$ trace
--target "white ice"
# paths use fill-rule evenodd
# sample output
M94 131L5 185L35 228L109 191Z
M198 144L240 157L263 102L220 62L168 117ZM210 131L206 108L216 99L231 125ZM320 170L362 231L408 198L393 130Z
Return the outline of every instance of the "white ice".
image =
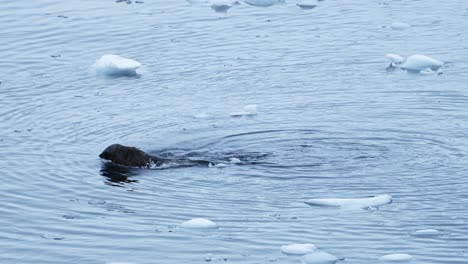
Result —
M298 6L302 9L312 9L316 7L317 5L317 0L303 0L296 4Z
M209 114L203 113L198 113L200 114L195 114L193 117L197 119L207 119L211 117Z
M374 207L385 204L390 203L393 197L389 195L378 195L378 196L366 198L341 198L319 199L310 199L304 203L311 205L326 206L330 206L350 208L365 208Z
M137 69L142 66L139 62L116 55L110 54L106 54L108 55L104 55L93 64L93 69L99 74L107 75L112 76L120 75L125 76L133 76L137 74Z
M281 3L285 3L285 0L245 0L244 2L250 5L255 6L266 7Z
M232 164L237 164L241 163L241 160L235 157L233 157L229 159L229 162Z
M424 229L422 230L418 230L412 233L413 236L432 236L439 235L441 232L439 230L433 229Z
M257 105L248 105L243 108L243 111L238 112L234 112L230 114L230 116L235 117L245 116L249 116L256 115L257 113Z
M302 259L305 264L335 264L339 259L335 256L325 252L316 252L314 253L305 255Z
M293 255L303 255L307 254L312 253L317 249L315 245L311 244L288 244L290 245L285 245L281 246L281 249L282 253Z
M441 67L442 67L444 63L430 57L423 55L416 54L409 57L405 59L399 55L393 54L388 54L385 56L392 61L392 66L411 71L421 72L430 70L431 71L437 71Z
M379 258L379 261L402 262L409 261L413 258L411 255L407 254L387 254L389 255L385 255Z
M203 229L209 228L213 228L217 227L217 224L214 222L210 220L202 218L196 218L184 222L180 224L180 227L186 228Z
M401 22L393 22L390 27L395 30L403 30L408 28L411 27L409 24Z
M424 55L413 55L409 57L408 57L405 62L401 65L401 68L409 70L417 71L421 71L429 68L430 69L434 71L440 68L444 63L435 59L429 57Z

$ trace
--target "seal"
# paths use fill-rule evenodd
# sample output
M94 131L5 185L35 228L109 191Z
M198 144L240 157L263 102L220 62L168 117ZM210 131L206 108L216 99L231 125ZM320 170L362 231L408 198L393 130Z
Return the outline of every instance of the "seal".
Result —
M134 167L145 167L149 168L154 166L159 167L170 163L175 164L176 167L181 166L210 166L211 162L203 160L177 159L168 159L155 156L147 153L135 147L131 147L118 144L112 144L105 149L99 156L100 158L111 161L116 164L125 166Z

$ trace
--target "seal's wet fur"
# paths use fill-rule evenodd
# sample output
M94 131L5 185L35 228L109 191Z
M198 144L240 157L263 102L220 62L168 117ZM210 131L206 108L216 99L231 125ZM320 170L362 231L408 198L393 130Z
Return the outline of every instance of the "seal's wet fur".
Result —
M138 148L126 146L118 144L113 144L106 148L99 156L100 158L104 159L109 160L117 164L125 166L138 167L148 167L153 164L159 166L167 160L154 156L150 155L139 149Z
M203 160L179 159L167 159L147 154L147 153L137 148L133 147L126 146L118 144L113 144L106 148L99 156L100 158L111 161L116 164L125 166L134 167L154 167L152 166L160 167L166 164L171 163L177 165L174 167L189 166L209 166L211 162Z

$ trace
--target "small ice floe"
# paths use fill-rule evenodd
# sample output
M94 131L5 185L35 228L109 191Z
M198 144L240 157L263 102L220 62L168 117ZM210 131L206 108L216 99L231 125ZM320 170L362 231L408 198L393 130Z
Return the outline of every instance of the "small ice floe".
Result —
M232 117L250 116L256 115L257 113L257 105L248 105L243 108L243 111L239 112L234 112L229 115Z
M92 67L96 72L96 73L111 76L133 76L137 75L137 69L141 67L141 64L137 61L121 57L121 56L110 54L104 55L94 63Z
M379 195L374 197L364 198L347 198L339 199L341 198L321 199L311 199L305 202L306 204L316 206L331 206L335 207L354 208L359 208L363 209L365 208L376 207L385 204L390 203L393 197L389 195Z
M233 157L229 159L229 162L232 164L239 164L243 162L238 158L234 157Z
M281 252L285 254L292 255L304 255L312 253L316 251L317 249L315 245L311 244L288 244L290 245L285 245L281 246Z
M227 0L214 0L210 1L210 6L215 12L222 13L226 13L231 7L237 3L237 1Z
M211 116L209 114L203 113L198 113L200 114L195 114L193 117L197 119L209 119Z
M302 259L305 264L334 264L339 260L337 257L326 252L317 252L309 254L308 254L304 256L303 257Z
M396 30L403 30L408 28L412 26L406 23L400 22L393 22L390 26L391 29Z
M186 228L201 229L216 228L217 226L218 225L214 222L210 220L202 218L196 218L184 222L180 224L180 227Z
M317 1L315 0L306 0L302 1L296 4L296 5L302 9L306 10L315 8L317 5Z
M285 3L285 0L244 0L244 2L250 5L255 6L263 7L267 7L282 3Z
M426 73L429 71L438 71L442 67L444 63L442 62L424 55L412 55L405 59L399 55L393 54L387 54L386 57L390 59L391 63L387 68L400 68L411 72Z
M434 229L424 229L422 230L418 230L412 233L413 236L427 237L440 235L442 233L438 230Z
M412 260L413 257L411 255L407 254L387 254L389 255L385 255L379 258L379 261L394 262L403 262Z
M241 4L238 2L240 1L229 0L187 0L187 2L193 5L208 6L216 12L221 13L226 13L229 9L235 5Z

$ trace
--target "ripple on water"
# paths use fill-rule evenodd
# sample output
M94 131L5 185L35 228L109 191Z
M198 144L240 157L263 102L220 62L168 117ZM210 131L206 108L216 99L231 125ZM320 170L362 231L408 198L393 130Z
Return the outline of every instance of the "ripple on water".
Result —
M396 252L404 252L427 264L466 264L467 227L466 206L467 128L465 73L467 66L462 58L466 51L465 29L459 18L466 15L457 1L443 2L431 0L423 5L418 1L363 2L323 1L312 13L302 11L292 2L267 8L242 4L221 15L204 6L200 8L178 1L146 1L142 5L116 3L112 1L19 1L3 2L0 17L3 38L0 89L0 147L2 176L0 211L0 238L2 263L63 263L64 258L74 263L151 263L156 259L164 259L165 263L210 262L253 263L299 263L299 258L282 254L278 249L283 245L312 242L320 252L332 252L353 264L374 262L382 256ZM115 167L98 159L98 154L111 143L133 145L155 154L212 159L227 163L224 167L198 167L151 170ZM430 54L446 63L443 75L421 76L386 72L382 54ZM120 54L137 59L145 66L142 77L97 78L88 67L103 54ZM392 194L393 202L374 210L347 210L306 206L305 200L326 197L368 197L384 193ZM214 220L220 227L209 232L191 232L178 227L184 220L203 217ZM252 103L260 106L255 116L232 118L228 115ZM381 27L403 19L413 27L399 31ZM209 118L197 118L192 117L198 113L210 113Z

